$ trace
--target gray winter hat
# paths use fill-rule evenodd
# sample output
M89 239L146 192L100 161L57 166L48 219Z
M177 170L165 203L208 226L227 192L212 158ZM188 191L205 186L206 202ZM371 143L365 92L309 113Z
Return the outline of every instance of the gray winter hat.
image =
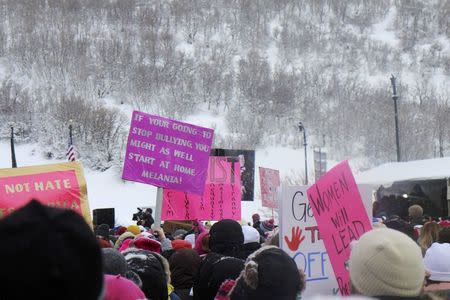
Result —
M103 272L104 274L113 275L120 275L132 281L140 287L142 287L142 282L138 274L132 271L127 263L125 258L117 249L111 248L102 248Z

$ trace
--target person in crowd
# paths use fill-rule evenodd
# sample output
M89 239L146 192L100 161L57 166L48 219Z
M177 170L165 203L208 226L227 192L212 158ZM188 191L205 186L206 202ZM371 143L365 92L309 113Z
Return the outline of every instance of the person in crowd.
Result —
M195 240L195 249L200 256L205 256L210 251L209 246L209 231L204 231L197 235L197 236Z
M271 237L266 240L264 244L273 246L280 247L279 234L279 230L277 229L275 229L274 232Z
M161 246L161 251L167 251L172 249L172 241L166 237L166 236L163 229L160 227L158 227L154 229L153 228L153 232L158 241L160 242Z
M236 279L244 268L244 261L240 259L233 257L221 255L217 253L212 252L204 257L199 268L199 271L194 280L193 291L193 300L213 300L220 286L225 280L232 279Z
M185 239L183 238L187 235L187 231L184 229L176 229L172 234L173 239L175 240L180 239L180 240Z
M161 253L161 257L162 256L168 260L169 260L172 255L177 251L180 249L169 249L171 250L164 251Z
M77 299L96 300L100 298L103 287L103 277L101 257L101 251L94 233L82 217L71 209L52 208L43 205L36 200L32 200L26 205L0 220L0 232L1 240L0 255L2 259L0 277L1 287L0 298L9 300L20 299Z
M161 243L155 239L150 238L141 236L136 238L132 241L129 246L136 247L134 248L142 249L158 253L161 253Z
M94 232L96 236L106 240L109 240L110 236L110 228L108 224L100 224L95 227Z
M119 236L126 232L127 231L127 227L122 226L118 226L115 231L115 235L118 236Z
M294 260L282 250L274 246L264 246L249 256L246 261L244 268L232 287L233 283L229 281L224 283L218 293L215 299L220 300L269 300L273 299L288 300L295 300L305 288L305 277L303 272L299 270Z
M260 215L256 213L252 215L253 226L256 230L257 229L259 228L261 223L260 219Z
M263 236L264 238L268 238L273 231L275 227L274 224L274 219L268 219L270 220L266 220L262 222L261 222L260 226L260 230L263 232Z
M189 233L191 234L187 234L184 239L184 240L189 242L190 244L191 242L192 247L195 248L195 234L193 233Z
M195 220L193 223L193 232L195 233L195 237L193 243L194 248L200 256L205 256L209 251L209 229L208 229L204 226L202 222Z
M242 229L240 224L234 220L224 219L214 224L209 231L209 247L211 251L203 258L199 268L199 271L194 280L193 293L193 300L210 300L214 299L218 289L223 281L227 279L236 279L240 273L244 265L244 261L238 258L242 256L242 251L244 240Z
M438 242L441 243L450 243L450 227L445 227L441 229L438 234Z
M424 260L425 269L427 273L425 291L435 295L444 299L450 299L450 243L433 243L427 250L425 255Z
M102 238L97 237L97 240L99 244L100 248L112 248L113 246L110 241L106 240Z
M266 237L265 235L265 232L261 229L261 225L262 223L260 219L260 215L256 213L252 215L253 226L260 234L263 240L261 241L264 242Z
M420 205L414 204L416 205L411 205L408 209L408 217L409 221L412 226L419 225L424 225L423 220L423 209Z
M130 232L136 236L137 235L141 233L141 230L138 225L133 225L135 224L131 225L130 225L127 227L127 231Z
M243 248L244 241L244 237L241 225L234 220L228 219L224 219L214 224L211 228L209 235L209 245L210 251L216 253L237 258L241 257L241 253Z
M175 292L180 298L182 300L192 300L193 297L190 294L193 286L194 278L198 271L201 261L200 257L195 250L191 249L180 249L172 254L169 259L169 263L171 275L171 282L174 288Z
M436 222L432 221L424 224L422 228L420 230L420 234L418 239L418 243L420 246L422 250L423 255L425 255L426 250L436 241L438 240L438 235L441 228Z
M374 217L374 218L378 216L378 213L380 209L380 202L378 201L373 201L372 204L372 217Z
M104 280L106 287L105 292L105 296L102 300L144 300L146 299L145 295L142 291L134 282L119 275L105 275Z
M446 227L450 227L450 220L446 219L447 218L443 218L439 221L439 225L443 228Z
M120 275L125 278L133 281L137 286L142 287L142 282L140 279L139 275L132 271L126 261L124 256L117 249L111 248L103 248L102 251L103 273L106 275Z
M423 214L422 217L422 223L420 224L426 224L424 223L432 221L439 222L439 218L437 217L433 217L429 215L425 214Z
M413 225L407 222L402 219L397 215L391 215L384 223L388 229L389 228L402 232L414 240L417 240L417 237L415 235L415 231Z
M189 242L182 239L176 239L172 241L171 240L172 248L173 249L177 250L182 249L192 249L192 244Z
M110 228L108 224L101 224L97 226L96 226L94 230L94 232L97 238L99 244L101 248L106 248L113 247L113 245L111 241Z
M396 230L388 228L377 228L379 229L369 231L363 234L358 241L353 243L349 260L349 269L352 293L376 298L381 300L388 299L418 299L423 289L425 270L420 247L408 236Z
M170 283L170 271L168 263L166 259L157 253L141 249L134 248L130 248L122 252L125 258L132 271L138 274L142 282L142 290L147 298L154 300L167 300L169 295L170 300L177 300L180 298L173 291L173 287Z
M258 231L254 228L250 226L246 225L242 225L242 229L244 237L243 253L244 254L240 257L245 260L249 255L257 250L261 247L260 240L260 235Z
M117 238L116 243L115 241L114 247L115 249L119 249L121 248L123 243L127 240L133 240L135 237L136 236L132 233L127 231L125 232Z
M142 220L140 220L139 225L143 226L147 228L151 228L154 223L154 220L152 215L153 211L151 208L146 208L143 214Z

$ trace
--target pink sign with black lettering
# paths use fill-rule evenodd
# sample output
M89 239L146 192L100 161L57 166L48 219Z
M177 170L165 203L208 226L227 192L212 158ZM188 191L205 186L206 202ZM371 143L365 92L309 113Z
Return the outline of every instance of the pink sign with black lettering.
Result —
M279 171L267 168L259 167L261 194L262 206L270 208L278 208L278 193L280 186L280 178Z
M341 295L349 295L351 291L349 274L347 265L350 254L350 243L354 240L358 240L361 235L372 228L370 221L349 165L346 160L332 169L323 176L311 187L307 191L308 199L319 229L320 235L324 242L338 284L339 290Z
M191 194L172 190L164 189L161 220L217 220L228 219L241 220L241 197L240 168L239 159L232 157L210 157L209 162L208 174L205 189L203 195L201 196Z
M214 131L211 129L197 126L162 117L134 111L132 117L125 158L122 179L134 181L191 193L201 195L203 194L207 172L208 162Z

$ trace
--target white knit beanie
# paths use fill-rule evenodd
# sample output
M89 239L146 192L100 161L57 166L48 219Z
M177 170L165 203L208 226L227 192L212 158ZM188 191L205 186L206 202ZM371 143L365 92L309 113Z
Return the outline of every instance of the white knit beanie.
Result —
M398 231L387 228L380 228L365 233L353 247L351 251L349 264L351 281L353 285L362 295L369 296L390 296L411 297L418 296L421 292L423 285L425 275L425 271L420 248L410 237Z
M251 243L259 243L260 239L260 235L257 229L247 225L243 225L242 227L242 231L244 236L244 244Z
M425 268L430 275L429 280L439 281L450 282L450 243L433 243L430 248L427 249L424 259Z

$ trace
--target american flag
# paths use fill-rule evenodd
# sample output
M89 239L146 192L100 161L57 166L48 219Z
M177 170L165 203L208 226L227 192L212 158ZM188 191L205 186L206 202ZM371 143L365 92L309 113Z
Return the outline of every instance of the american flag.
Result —
M73 144L69 144L68 150L67 151L66 156L69 162L70 161L75 161L76 158L75 153L75 148Z

